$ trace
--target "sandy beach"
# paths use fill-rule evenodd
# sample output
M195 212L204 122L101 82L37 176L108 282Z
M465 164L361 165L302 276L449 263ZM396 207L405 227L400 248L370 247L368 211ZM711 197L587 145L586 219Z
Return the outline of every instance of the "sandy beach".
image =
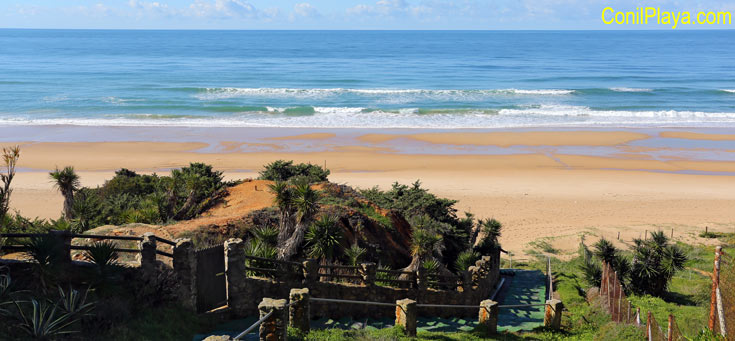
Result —
M34 141L20 137L13 127L1 127L7 133L0 146L19 144L22 150L11 206L26 216L58 219L63 199L52 187L47 171L71 164L78 171L84 186L96 186L110 178L115 170L123 167L142 172L164 172L194 162L210 163L231 179L255 177L263 164L279 159L325 164L332 172L331 181L363 188L378 186L386 190L393 182L410 183L418 179L437 195L457 200L459 212L469 211L480 217L494 217L505 224L501 241L505 249L522 256L529 248L528 243L543 238L563 252L574 252L583 233L616 239L619 231L623 242L642 236L646 231L661 229L681 240L700 241L697 234L707 226L714 231L735 231L735 151L729 144L703 145L732 141L727 132L626 130L580 130L448 132L323 131L258 131L241 129L244 137L236 139L231 132L191 131L184 136L173 130L154 141L126 141L118 135L110 141L79 142L67 137Z

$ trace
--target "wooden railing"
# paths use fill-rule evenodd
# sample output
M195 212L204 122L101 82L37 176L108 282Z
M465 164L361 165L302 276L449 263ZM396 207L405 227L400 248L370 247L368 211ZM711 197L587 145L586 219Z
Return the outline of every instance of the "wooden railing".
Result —
M144 237L134 236L97 235L85 234L81 234L65 233L61 231L57 231L58 237L69 241L69 250L91 250L94 246L85 245L71 245L71 240L76 239L114 240L134 241L139 242L143 241ZM14 241L17 239L27 239L47 237L53 236L53 231L48 233L10 233L0 234L0 238L7 238ZM16 251L28 251L28 247L21 244L2 245L1 250ZM114 248L113 250L117 252L130 253L139 253L141 250L137 248ZM176 246L175 242L155 236L153 237L157 241L172 246ZM159 250L156 250L156 254L172 258L174 254Z
M303 267L301 263L253 256L243 256L246 260L246 266L243 268L251 275L258 277L276 278L277 279L288 277L303 277Z

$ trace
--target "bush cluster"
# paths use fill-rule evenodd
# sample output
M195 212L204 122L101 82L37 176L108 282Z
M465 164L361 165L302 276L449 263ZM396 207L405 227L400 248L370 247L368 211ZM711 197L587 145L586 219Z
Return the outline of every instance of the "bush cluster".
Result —
M293 161L278 160L266 165L260 173L259 179L263 180L280 181L289 181L295 178L303 178L309 183L313 183L327 181L330 171L317 165L300 163L295 165Z

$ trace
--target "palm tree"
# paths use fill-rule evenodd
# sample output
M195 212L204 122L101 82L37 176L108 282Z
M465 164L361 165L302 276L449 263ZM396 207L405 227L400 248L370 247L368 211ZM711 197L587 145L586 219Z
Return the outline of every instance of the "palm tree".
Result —
M290 258L297 253L298 249L303 241L305 233L314 216L318 212L319 206L319 193L311 188L308 182L304 181L294 184L292 201L295 214L295 224L293 228L293 233L279 247L279 259L285 260Z
M64 197L63 215L68 219L73 218L73 214L74 192L80 188L80 178L75 172L73 167L68 166L60 170L56 167L55 171L50 173L50 177L54 182L56 187Z

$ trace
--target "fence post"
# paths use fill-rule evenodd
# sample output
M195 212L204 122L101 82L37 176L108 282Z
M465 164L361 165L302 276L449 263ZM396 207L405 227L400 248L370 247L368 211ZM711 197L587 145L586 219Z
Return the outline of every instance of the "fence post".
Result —
M264 318L269 313L273 311L272 315L263 321L259 327L259 334L260 340L266 341L285 341L287 336L287 327L286 322L288 318L286 308L287 303L285 299L279 299L263 298L261 302L258 306L259 314L260 318Z
M377 265L374 263L360 263L360 273L362 277L362 284L366 286L371 286L375 284Z
M247 291L244 281L246 277L244 243L242 239L238 238L232 238L225 241L224 246L225 279L226 285L226 294L228 305L232 310L238 314L246 314L251 312L246 311L242 311L244 306L250 305L252 299Z
M48 232L50 236L54 239L55 245L54 255L55 259L61 264L71 264L71 234L67 231L56 230L52 230Z
M309 284L314 283L319 281L319 264L316 260L308 259L302 263L303 267L304 284Z
M195 311L197 298L196 281L196 257L191 239L178 239L173 249L173 268L179 279L181 284L180 298L184 306Z
M719 285L719 278L720 258L722 247L718 245L715 249L715 254L713 271L712 276L712 287L711 294L710 311L708 325L709 329L714 331L715 326L717 301L717 289Z
M487 335L492 335L497 333L497 329L499 309L498 303L494 301L490 300L484 300L480 302L479 317L479 325L484 327L486 331Z
M544 326L548 328L556 330L560 329L561 325L561 320L563 305L561 301L556 299L553 299L546 301L544 321Z
M155 266L156 262L156 241L155 236L149 232L142 235L142 239L139 243L140 254L137 257L141 266L144 267L151 267Z
M289 313L289 326L295 328L300 329L303 333L308 333L310 329L310 313L309 306L310 296L308 288L295 289L295 288L290 290L289 298L290 302Z
M673 336L673 332L674 316L671 314L670 313L668 317L667 336L667 341L674 341Z
M406 335L410 337L416 336L417 320L417 312L416 301L409 299L404 299L396 301L396 314L395 325L402 326L405 330Z

